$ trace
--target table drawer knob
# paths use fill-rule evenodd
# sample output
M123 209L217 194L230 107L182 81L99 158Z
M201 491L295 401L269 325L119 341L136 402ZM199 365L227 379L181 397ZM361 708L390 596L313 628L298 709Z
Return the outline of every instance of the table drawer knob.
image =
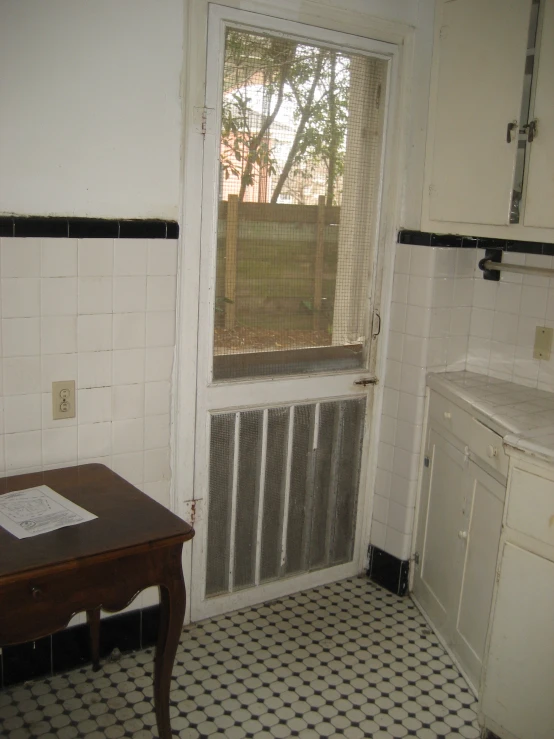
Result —
M489 458L493 458L498 456L498 449L492 445L489 445L487 449L487 455Z
M468 532L463 530L458 532L458 537L463 540L467 540L468 536Z
M443 413L444 419L448 420L452 418L451 413L452 412L446 411Z
M39 600L42 596L43 595L42 591L39 587L33 586L31 589L31 593L34 600Z

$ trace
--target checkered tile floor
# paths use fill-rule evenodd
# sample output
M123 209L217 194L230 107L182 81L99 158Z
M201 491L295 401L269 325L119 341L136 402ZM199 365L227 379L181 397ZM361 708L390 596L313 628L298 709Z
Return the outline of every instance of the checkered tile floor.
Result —
M358 577L193 625L185 630L175 664L171 707L173 734L181 739L212 737L269 739L334 737L388 739L399 737L479 739L474 696L408 597L401 599ZM151 739L158 736L152 706L152 649L104 663L102 673L84 669L0 692L0 734L3 739L74 739L114 739L118 738Z

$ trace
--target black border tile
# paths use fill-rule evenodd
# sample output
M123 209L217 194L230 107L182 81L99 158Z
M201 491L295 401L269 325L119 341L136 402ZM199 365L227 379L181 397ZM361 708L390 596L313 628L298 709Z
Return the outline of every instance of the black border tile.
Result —
M79 218L69 218L69 238L119 238L119 220Z
M157 641L160 619L160 606L158 605L153 606L142 609L141 614L141 647L144 648L155 645Z
M91 662L90 645L90 631L88 625L78 625L63 630L52 635L52 664L53 672L63 672L80 667Z
M22 644L4 647L2 656L3 668L3 687L24 682L28 680L52 674L52 638L48 636L32 642L27 642Z
M0 216L0 237L14 237L14 219L9 216Z
M405 596L408 592L409 566L409 560L401 560L371 544L368 551L369 557L369 566L367 572L368 577L374 582L380 585L396 595Z
M439 234L406 230L400 230L398 234L398 243L439 247L464 248L497 249L503 251L536 254L554 255L554 244L526 241L509 240L445 234Z
M53 218L44 218L34 217L22 218L14 217L14 233L15 237L30 237L63 238L68 236L68 222L67 218L51 217Z
M124 613L119 615L115 615L101 620L100 627L100 658L108 656L116 648L121 652L126 652L140 649L141 641L141 614L139 610Z
M167 225L167 229L166 236L167 239L177 239L179 236L179 224L175 221L168 221L166 225Z
M167 232L167 222L160 220L120 220L119 225L119 238L133 238L140 239L144 238L161 239L165 239Z

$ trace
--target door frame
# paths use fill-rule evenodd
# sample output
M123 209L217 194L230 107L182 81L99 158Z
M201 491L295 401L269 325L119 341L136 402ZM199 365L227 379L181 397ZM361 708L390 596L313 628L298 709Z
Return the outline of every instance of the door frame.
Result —
M177 514L194 523L202 513L192 502L195 476L196 401L199 364L198 330L200 315L200 275L201 262L203 149L206 129L210 126L210 114L204 115L209 0L188 0L185 16L185 52L182 96L184 125L181 227L178 281L176 355L173 381L171 457L172 466L171 507ZM397 63L390 76L389 128L386 134L379 236L375 243L376 253L374 279L373 306L382 313L383 328L377 350L370 353L369 373L383 377L386 359L388 316L381 306L389 304L392 288L394 249L383 248L395 243L400 217L403 175L407 158L409 112L413 66L415 28L401 23L392 23L356 11L333 8L311 0L283 5L279 0L259 0L259 3L248 3L248 9L276 18L304 23L315 28L326 27L324 33L337 32L395 44L398 48ZM359 570L364 567L370 531L373 497L367 492L374 482L383 392L383 384L374 386L372 408L367 415L371 431L365 468L365 484L359 489L364 500L358 511L362 521L357 551L353 554ZM183 554L185 577L191 583L192 571L192 547L185 547ZM225 9L241 9L242 0L222 0L218 5ZM186 622L190 622L190 604L187 604ZM302 5L304 12L300 14L296 5ZM341 578L340 566L336 574Z

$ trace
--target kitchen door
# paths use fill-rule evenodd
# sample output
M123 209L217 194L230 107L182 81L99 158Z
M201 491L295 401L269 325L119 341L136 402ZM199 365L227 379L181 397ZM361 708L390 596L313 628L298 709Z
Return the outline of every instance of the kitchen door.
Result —
M358 573L368 541L361 542L361 511L367 499L365 480L373 385L372 365L380 323L373 295L379 289L376 264L391 67L395 46L214 5L210 8L203 155L199 346L195 444L195 536L192 553L191 618L197 620Z

